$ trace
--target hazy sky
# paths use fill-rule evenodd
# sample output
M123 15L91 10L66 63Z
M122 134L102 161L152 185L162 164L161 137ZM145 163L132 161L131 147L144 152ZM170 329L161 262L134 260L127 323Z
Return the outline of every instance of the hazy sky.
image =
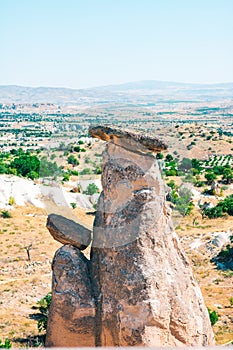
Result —
M0 11L1 15L0 24L0 84L12 84L32 86L59 86L79 88L103 85L140 80L160 80L190 82L222 82L233 81L233 0L0 0Z

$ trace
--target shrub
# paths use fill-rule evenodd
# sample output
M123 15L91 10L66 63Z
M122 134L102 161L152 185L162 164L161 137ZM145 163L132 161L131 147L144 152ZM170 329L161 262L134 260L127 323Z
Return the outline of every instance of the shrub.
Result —
M12 347L12 345L9 339L6 339L4 343L3 343L1 339L0 341L0 348L4 348L7 349Z
M167 159L165 160L169 162L173 160L173 156L171 154L167 154L165 159Z
M233 216L233 195L229 195L231 196L228 196L223 200L219 202L216 206L212 208L208 208L203 211L206 216L210 218L217 218L223 216L224 213L226 213L229 215Z
M68 164L72 164L73 166L78 165L79 165L79 162L77 158L74 157L76 156L70 155L67 160L68 162Z
M100 164L101 165L96 165L95 171L94 169L95 174L101 174L102 172L102 165Z
M7 166L6 168L5 164L0 163L0 174L2 174L6 173L7 169Z
M163 155L160 151L160 153L157 153L156 158L159 159L163 159Z
M4 218L11 218L12 217L11 213L7 210L2 210L1 212L1 216Z
M183 158L180 164L179 165L179 170L180 170L183 171L181 170L187 171L191 169L192 167L192 163L191 159L187 158Z
M50 157L51 160L54 160L56 158L56 154L53 153Z
M78 205L74 202L71 202L70 204L73 209L75 209L77 206Z
M196 181L194 185L196 186L194 187L201 187L205 185L206 184L202 181Z
M79 175L78 171L74 170L68 169L68 173L71 175L78 176Z
M33 180L34 180L34 179L39 177L39 174L38 173L34 171L30 171L27 175L27 177Z
M14 197L10 196L8 202L9 205L13 206L15 203L15 201Z
M208 311L210 320L212 327L218 320L218 315L216 311L211 311L208 307Z
M218 218L223 216L223 212L221 207L216 207L218 206L211 208L207 208L203 210L203 214L209 218L211 219L214 218Z
M88 175L93 173L91 169L89 168L84 168L81 172L80 170L80 175Z
M93 183L92 183L88 185L86 191L84 191L85 194L92 195L96 193L99 193L99 189L98 186Z
M64 181L65 182L70 180L70 174L66 173L65 174L64 172L62 181Z
M165 170L165 175L168 176L177 176L177 170L175 169L168 169L170 170Z
M40 161L39 175L40 177L44 177L57 176L61 174L61 167L58 167L57 163L56 162L52 162L48 161L46 157L42 157Z
M171 189L175 189L177 187L174 181L175 180L172 180L167 183L167 184Z
M91 163L91 161L90 157L86 157L85 160L86 165L87 164Z
M189 215L194 206L192 202L191 203L192 193L188 188L184 187L180 187L178 191L178 193L174 190L172 190L170 195L171 199L171 202L175 204L175 210L176 210L183 216Z
M52 299L52 294L50 291L48 294L37 302L38 307L41 314L41 316L39 320L38 319L38 324L37 324L39 332L46 330L47 326L48 317L49 309Z
M229 302L230 300L230 305L233 306L233 297L230 297Z
M81 150L80 146L74 146L73 150L74 148L74 152L80 152L80 148Z
M192 174L187 174L184 179L184 183L185 182L195 183L195 179Z
M230 244L227 244L225 249L222 249L218 255L218 256L222 258L226 258L232 255L232 253L233 249L231 248Z

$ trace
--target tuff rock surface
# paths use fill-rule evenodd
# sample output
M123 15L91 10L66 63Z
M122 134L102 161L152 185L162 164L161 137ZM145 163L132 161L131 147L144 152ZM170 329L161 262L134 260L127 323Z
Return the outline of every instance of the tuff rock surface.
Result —
M91 343L97 346L198 346L215 344L208 314L199 288L193 277L190 266L172 226L171 218L166 206L164 188L157 162L150 150L159 151L167 146L155 138L151 138L145 142L143 137L127 131L122 132L118 129L102 127L90 128L90 135L109 141L103 159L102 183L103 189L99 199L93 230L93 241L90 261L85 260L75 247L66 246L56 253L53 265L53 299L47 334L47 346L81 346L80 337L85 326ZM65 329L69 343L59 342L57 334L63 334ZM88 345L85 333L81 344ZM84 313L88 313L88 323L84 322ZM69 258L63 259L63 249Z
M81 250L84 250L90 244L91 240L92 233L89 229L82 225L72 220L68 219L63 216L55 214L49 214L47 221L47 227L50 233L54 239L64 244L70 244L76 247Z
M70 245L65 245L58 250L55 255L52 266L53 271L52 290L52 301L50 306L47 330L46 339L46 347L72 347L95 346L95 303L92 294L91 281L89 271L89 262L82 253L77 248Z
M154 136L154 137L144 134L139 133L135 131L123 130L120 128L119 128L106 125L102 126L94 126L89 129L90 136L104 140L115 144L121 147L125 148L134 152L135 153L139 152L140 153L158 152L167 149L167 146L164 141L160 140Z

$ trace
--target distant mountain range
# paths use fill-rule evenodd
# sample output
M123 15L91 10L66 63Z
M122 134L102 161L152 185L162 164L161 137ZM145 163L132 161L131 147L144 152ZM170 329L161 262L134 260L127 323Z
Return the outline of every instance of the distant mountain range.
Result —
M51 103L60 105L91 104L116 103L122 103L135 101L140 102L140 100L144 102L168 99L202 100L211 101L233 98L233 83L205 84L194 84L146 80L115 85L111 85L85 89L77 89L49 87L28 87L13 85L0 85L0 103Z

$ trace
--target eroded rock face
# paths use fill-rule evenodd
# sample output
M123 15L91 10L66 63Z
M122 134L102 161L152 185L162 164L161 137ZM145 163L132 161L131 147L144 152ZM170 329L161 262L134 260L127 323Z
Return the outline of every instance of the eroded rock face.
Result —
M209 345L214 343L213 335L207 311L200 290L193 277L191 269L172 226L170 217L166 207L164 189L157 163L155 158L146 154L136 154L113 143L108 143L104 157L102 180L103 191L99 200L94 226L92 255L91 264L97 303L97 323L101 324L97 346L166 346L189 345Z
M95 304L92 295L91 283L89 271L89 262L82 253L76 248L70 245L65 245L56 252L53 262L52 301L50 308L46 338L46 347L72 347L95 346Z

